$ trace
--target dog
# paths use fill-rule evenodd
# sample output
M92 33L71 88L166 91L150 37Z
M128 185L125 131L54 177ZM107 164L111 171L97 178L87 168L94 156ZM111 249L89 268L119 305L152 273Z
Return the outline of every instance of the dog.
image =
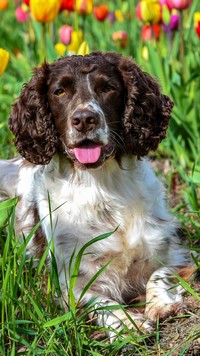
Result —
M46 62L40 67L36 68L30 81L23 86L18 100L14 103L8 125L14 136L14 141L20 157L9 160L0 160L0 190L2 199L18 196L15 227L17 235L27 235L40 220L41 224L28 244L27 253L34 256L40 256L53 236L53 241L60 285L65 303L68 304L68 282L67 273L75 247L77 252L94 238L110 232L106 238L96 239L95 243L89 244L82 258L74 291L75 296L83 305L94 297L98 324L113 329L110 333L111 337L125 326L133 328L131 318L136 326L147 333L157 318L163 318L178 311L182 302L182 290L173 274L188 275L191 263L188 251L181 245L177 232L177 221L166 208L164 187L152 170L146 157L151 150L156 150L160 142L165 138L173 103L168 96L162 94L160 85L155 79L145 72L131 59L115 53L104 53L96 51L85 56L72 56L59 59L50 64ZM122 308L116 306L129 304L144 295L146 303L144 313L133 309L129 311L129 318ZM101 272L82 297L83 289L99 270ZM105 306L111 311L102 311Z

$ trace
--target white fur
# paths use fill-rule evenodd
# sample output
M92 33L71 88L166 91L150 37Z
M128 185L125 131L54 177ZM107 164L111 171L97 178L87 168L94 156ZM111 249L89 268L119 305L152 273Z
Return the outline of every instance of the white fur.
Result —
M174 288L175 295L172 299L171 285L166 277L168 268L174 269L187 263L187 255L184 249L180 247L176 234L176 222L165 207L164 188L153 172L147 160L138 160L133 156L123 155L120 168L115 158L109 158L102 167L96 169L82 170L75 166L73 168L68 158L55 155L47 166L34 166L20 158L16 161L7 161L7 169L15 172L8 184L16 188L11 191L4 181L4 194L12 196L18 195L20 200L16 213L16 229L27 234L33 226L32 204L37 207L40 219L44 219L42 223L42 229L48 242L53 239L61 286L64 297L67 301L67 282L68 266L71 255L76 245L77 251L92 238L105 233L114 231L110 237L99 241L89 247L82 259L77 284L75 288L76 298L78 299L83 288L95 273L108 262L111 261L108 267L93 284L84 297L85 301L96 295L98 303L113 304L122 303L144 292L147 285L147 298L146 317L154 320L160 307L158 301L162 301L162 314L177 301L181 301L181 293ZM118 310L112 315L113 323L108 316L106 325L115 324L119 314ZM29 245L29 251L34 253L37 248L33 239ZM99 324L105 324L101 314L99 318ZM51 215L49 211L49 196L51 205ZM141 317L135 316L141 322ZM163 264L168 267L160 268Z

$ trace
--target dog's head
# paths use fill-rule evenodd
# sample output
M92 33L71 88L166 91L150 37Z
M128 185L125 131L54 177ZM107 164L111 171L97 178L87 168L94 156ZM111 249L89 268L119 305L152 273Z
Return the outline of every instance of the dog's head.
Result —
M132 60L115 53L107 53L95 52L85 56L74 56L63 58L50 64L44 63L40 68L36 68L34 75L28 84L23 87L19 99L14 105L9 121L10 128L15 136L14 142L20 154L32 163L39 164L48 164L55 152L63 151L71 161L83 168L95 168L101 166L109 157L114 156L120 158L121 153L129 153L141 157L147 155L150 150L155 150L160 142L165 136L173 104L167 96L161 94L161 90L158 82L138 67Z

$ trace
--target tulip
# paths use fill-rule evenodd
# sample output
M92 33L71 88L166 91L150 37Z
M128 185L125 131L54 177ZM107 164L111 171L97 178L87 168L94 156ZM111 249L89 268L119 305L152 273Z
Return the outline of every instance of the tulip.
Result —
M60 9L61 4L61 0L47 0L49 1L43 0L30 0L30 8L32 16L36 21L41 22L46 22L48 23L54 20L58 13Z
M159 25L157 24L153 24L155 25L150 26L152 25L143 25L142 30L142 39L146 41L147 40L151 40L152 38L156 38L158 40L160 36L160 33L161 29Z
M173 10L172 9L172 6L171 8L170 4L168 0L159 0L159 4L162 6L160 7L167 6L169 11Z
M2 75L6 68L8 64L9 59L10 55L9 57L9 52L8 52L2 48L0 48L0 75Z
M187 8L191 5L192 1L193 0L167 0L170 7L171 7L178 10L183 10Z
M108 19L111 24L114 23L116 19L115 14L114 12L109 12L108 17Z
M147 46L144 46L142 49L142 58L146 60L147 62L149 59L149 52Z
M24 7L22 6L20 6L16 8L15 14L17 21L22 23L27 21L29 17L29 13L26 11L24 11Z
M88 15L92 13L93 7L93 0L76 0L76 9L78 13L85 16L86 15Z
M120 23L123 23L124 22L124 18L121 10L115 10L114 15L115 15L115 19Z
M198 22L200 22L200 12L195 12L193 18L194 18L194 22L197 26Z
M174 31L172 30L176 30L178 29L179 21L179 14L176 13L172 11L172 12L169 25L170 29L170 30Z
M196 26L195 25L195 30L199 39L200 39L200 20Z
M106 5L98 5L100 6L95 6L93 11L94 15L98 21L103 21L107 18L108 14L108 6Z
M200 12L195 12L194 15L194 22L195 30L199 39L200 39Z
M161 21L161 6L158 2L158 0L142 0L137 4L136 9L136 17L144 22L153 23L153 24L158 23Z
M73 31L71 35L71 41L69 45L68 46L68 51L73 53L77 53L78 49L83 41L83 35L82 31Z
M81 55L83 56L89 54L90 50L89 51L89 47L87 43L88 42L83 41L85 42L82 42L78 50L77 55Z
M30 3L30 0L22 0L24 4L25 3L28 7Z
M9 4L8 0L0 0L0 10L4 10L8 8Z
M71 41L71 35L73 30L71 26L67 25L65 25L61 27L59 33L60 40L63 44L68 45Z
M54 47L55 47L55 49L59 56L63 56L65 53L67 49L67 47L62 43L56 43Z
M75 0L62 0L61 3L60 11L64 10L73 11L74 11L75 7Z
M128 36L127 32L123 31L119 31L121 30L114 32L112 35L112 39L113 41L118 43L122 48L126 47L128 40Z

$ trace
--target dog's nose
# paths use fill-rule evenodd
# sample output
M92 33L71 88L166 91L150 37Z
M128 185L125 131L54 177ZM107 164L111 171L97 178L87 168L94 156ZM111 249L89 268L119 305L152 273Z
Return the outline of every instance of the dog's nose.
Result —
M72 126L78 131L83 132L91 131L92 130L96 127L97 123L97 118L93 112L89 110L85 109L83 110L79 110L75 111L71 119Z

